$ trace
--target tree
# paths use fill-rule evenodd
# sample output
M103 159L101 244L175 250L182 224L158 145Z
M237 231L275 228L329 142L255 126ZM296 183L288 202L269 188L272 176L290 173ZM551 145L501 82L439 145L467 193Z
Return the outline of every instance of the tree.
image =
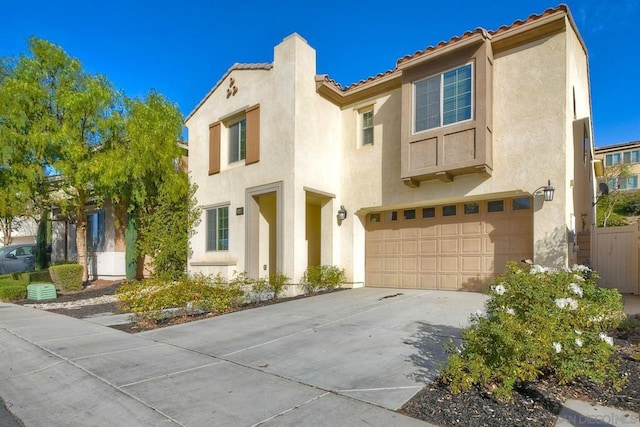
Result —
M598 222L600 226L605 227L613 225L625 225L627 221L616 214L615 210L624 199L624 193L620 191L620 181L625 179L631 175L628 164L619 164L609 166L605 168L604 182L600 184L601 189L601 193L597 206ZM601 185L606 183L606 186Z
M187 173L182 172L176 175L173 179L165 181L160 189L159 196L153 210L141 217L140 232L144 237L138 241L138 248L141 254L151 254L151 265L156 277L174 280L183 276L187 266L187 261L190 254L189 240L200 217L200 210L197 206L194 196L197 186L189 184Z
M13 184L7 192L33 201L39 214L54 203L70 219L75 221L78 261L83 267L83 281L87 280L86 208L91 205L99 206L106 200L112 201L117 217L117 228L123 235L128 213L152 213L158 204L165 203L159 190L186 192L170 196L178 198L189 194L188 189L174 183L181 175L173 165L180 153L177 143L182 127L182 117L177 107L153 90L143 99L131 99L115 89L106 77L85 72L79 60L71 57L59 47L45 40L30 38L28 55L24 55L13 61L1 60L0 66L0 140L10 143L0 145L1 166L0 179ZM8 196L6 206L0 204L0 218L3 214L1 209L11 207L10 216L24 210L24 205ZM23 191L18 191L18 184L25 186Z

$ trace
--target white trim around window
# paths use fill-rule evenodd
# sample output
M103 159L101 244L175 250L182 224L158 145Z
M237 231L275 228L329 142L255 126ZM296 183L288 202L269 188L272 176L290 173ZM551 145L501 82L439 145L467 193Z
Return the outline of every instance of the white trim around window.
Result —
M227 251L229 242L229 204L211 207L209 207L204 210L205 218L205 244L207 252L214 251Z
M412 89L412 133L414 134L472 120L474 113L474 70L473 63L469 62L461 66L446 70L440 73L423 78L414 82Z

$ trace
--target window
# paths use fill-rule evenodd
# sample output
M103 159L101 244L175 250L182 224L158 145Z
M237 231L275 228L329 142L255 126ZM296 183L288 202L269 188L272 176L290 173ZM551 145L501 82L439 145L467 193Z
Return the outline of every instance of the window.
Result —
M456 205L449 205L447 206L443 206L442 209L442 215L445 216L455 216L457 212L456 207Z
M435 216L435 208L433 207L429 207L427 208L423 208L422 211L422 217L425 218L434 218Z
M397 211L392 211L387 213L387 220L390 221L397 221L398 217L397 215Z
M369 110L362 113L361 117L362 129L362 145L373 145L374 141L373 126L373 110Z
M105 219L104 210L101 209L96 212L86 216L87 224L86 234L87 242L87 250L91 252L101 252L105 250Z
M617 189L623 190L636 189L638 188L638 175L631 175L633 176L612 178L607 181L610 191L613 191Z
M640 161L640 150L635 150L631 151L625 152L623 154L623 162L626 163L639 163Z
M369 216L369 221L372 223L379 223L380 221L380 213L371 213Z
M621 154L619 153L613 153L611 154L607 154L605 157L605 166L609 166L616 165L621 163Z
M246 120L244 119L231 125L228 130L229 140L229 163L238 162L236 161L244 160L246 156Z
M407 220L412 220L416 218L416 213L415 209L410 209L412 210L405 210L403 211L404 219Z
M487 204L487 212L491 213L494 212L503 212L504 210L504 201L502 200L499 200L495 201L489 201Z
M229 209L227 205L222 207L212 208L206 210L206 251L221 251L228 250L229 217L228 213Z
M527 210L531 208L531 199L528 197L524 197L520 198L514 198L513 201L512 208L514 211L519 210Z
M471 63L463 66L429 78L414 83L414 99L415 103L414 118L414 131L419 132L471 119L472 101L472 68Z
M474 214L478 214L479 212L479 203L465 203L464 206L464 213L465 215Z

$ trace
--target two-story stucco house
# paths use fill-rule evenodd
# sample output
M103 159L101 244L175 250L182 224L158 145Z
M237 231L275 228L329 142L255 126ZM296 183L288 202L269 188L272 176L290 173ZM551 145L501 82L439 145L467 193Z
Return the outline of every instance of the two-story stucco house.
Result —
M399 59L393 69L345 88L316 71L315 51L300 35L292 34L275 47L273 63L234 64L186 119L191 157L189 167L203 211L202 220L191 240L193 252L188 270L207 274L245 272L255 279L279 270L298 283L308 265L328 264L343 267L353 285L462 290L483 288L511 260L531 259L543 265L564 266L579 261L575 233L587 233L594 223L593 198L594 187L592 131L587 51L567 7L561 6L493 31L477 29ZM556 189L553 201L544 201L543 187Z
M608 186L611 191L618 189L623 190L636 191L640 188L638 178L640 174L640 141L633 141L631 142L596 147L594 151L595 159L602 161L605 169L610 171L602 179ZM625 173L620 177L623 166L626 168Z

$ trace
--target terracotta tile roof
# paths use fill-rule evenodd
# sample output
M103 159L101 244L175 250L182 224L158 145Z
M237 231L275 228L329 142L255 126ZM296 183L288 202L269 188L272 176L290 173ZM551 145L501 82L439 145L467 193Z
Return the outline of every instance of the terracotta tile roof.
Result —
M550 8L539 14L533 14L524 20L517 20L509 25L504 25L494 31L488 31L480 27L474 30L466 32L460 36L455 36L446 41L442 41L437 44L404 56L400 58L396 61L396 68L392 70L388 70L384 72L344 87L326 75L324 77L325 81L333 85L341 91L346 92L362 85L376 80L380 78L394 73L398 71L398 65L442 48L464 40L476 34L483 34L489 38L507 31L538 20L542 18L556 13L562 11L569 13L568 8L565 4L561 4L554 8Z

